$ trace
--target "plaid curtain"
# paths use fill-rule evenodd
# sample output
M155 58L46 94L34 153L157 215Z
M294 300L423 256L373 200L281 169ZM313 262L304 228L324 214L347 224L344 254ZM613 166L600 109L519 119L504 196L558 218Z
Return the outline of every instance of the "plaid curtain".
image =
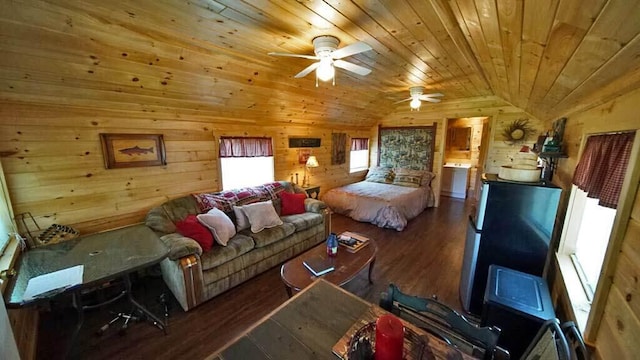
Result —
M268 137L221 137L220 142L219 157L264 157L273 156L272 139Z
M352 138L351 141L351 151L366 150L368 150L368 145L369 139L367 138Z
M590 136L587 140L584 151L574 173L573 183L588 194L587 197L599 199L600 206L616 209L620 193L628 164L635 135L635 132L624 133Z

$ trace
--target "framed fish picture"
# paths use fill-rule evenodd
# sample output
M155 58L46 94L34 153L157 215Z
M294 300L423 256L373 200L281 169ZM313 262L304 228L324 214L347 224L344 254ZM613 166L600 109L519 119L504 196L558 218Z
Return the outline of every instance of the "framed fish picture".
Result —
M101 133L100 136L102 145L105 164L105 168L109 169L116 168L142 167L149 166L159 166L166 165L166 159L163 135L159 134L111 134Z

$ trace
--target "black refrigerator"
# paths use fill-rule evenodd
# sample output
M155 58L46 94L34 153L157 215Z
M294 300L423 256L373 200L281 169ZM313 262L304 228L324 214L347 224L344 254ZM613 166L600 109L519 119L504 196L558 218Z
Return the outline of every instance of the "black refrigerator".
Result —
M464 310L475 315L481 315L483 298L488 276L489 265L494 264L538 276L542 276L549 253L549 247L562 189L548 182L522 183L499 180L495 174L484 174L482 183L480 199L474 212L469 216L460 284L460 296Z

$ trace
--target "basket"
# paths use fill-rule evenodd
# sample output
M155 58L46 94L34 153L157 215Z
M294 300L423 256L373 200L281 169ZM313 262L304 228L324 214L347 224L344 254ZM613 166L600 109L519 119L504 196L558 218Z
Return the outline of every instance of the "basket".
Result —
M349 344L347 355L347 359L352 360L365 360L374 359L375 340L376 328L376 321L368 323L362 327L353 335ZM422 360L426 344L425 340L418 334L409 328L405 326L404 331L403 360Z

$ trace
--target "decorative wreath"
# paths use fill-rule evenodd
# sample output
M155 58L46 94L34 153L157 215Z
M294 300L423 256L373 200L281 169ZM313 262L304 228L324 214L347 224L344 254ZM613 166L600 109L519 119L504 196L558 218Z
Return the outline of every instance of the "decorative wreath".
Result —
M517 119L510 124L506 127L504 129L502 133L504 139L506 143L512 145L520 143L525 142L527 138L535 133L535 129L530 125L528 119Z

